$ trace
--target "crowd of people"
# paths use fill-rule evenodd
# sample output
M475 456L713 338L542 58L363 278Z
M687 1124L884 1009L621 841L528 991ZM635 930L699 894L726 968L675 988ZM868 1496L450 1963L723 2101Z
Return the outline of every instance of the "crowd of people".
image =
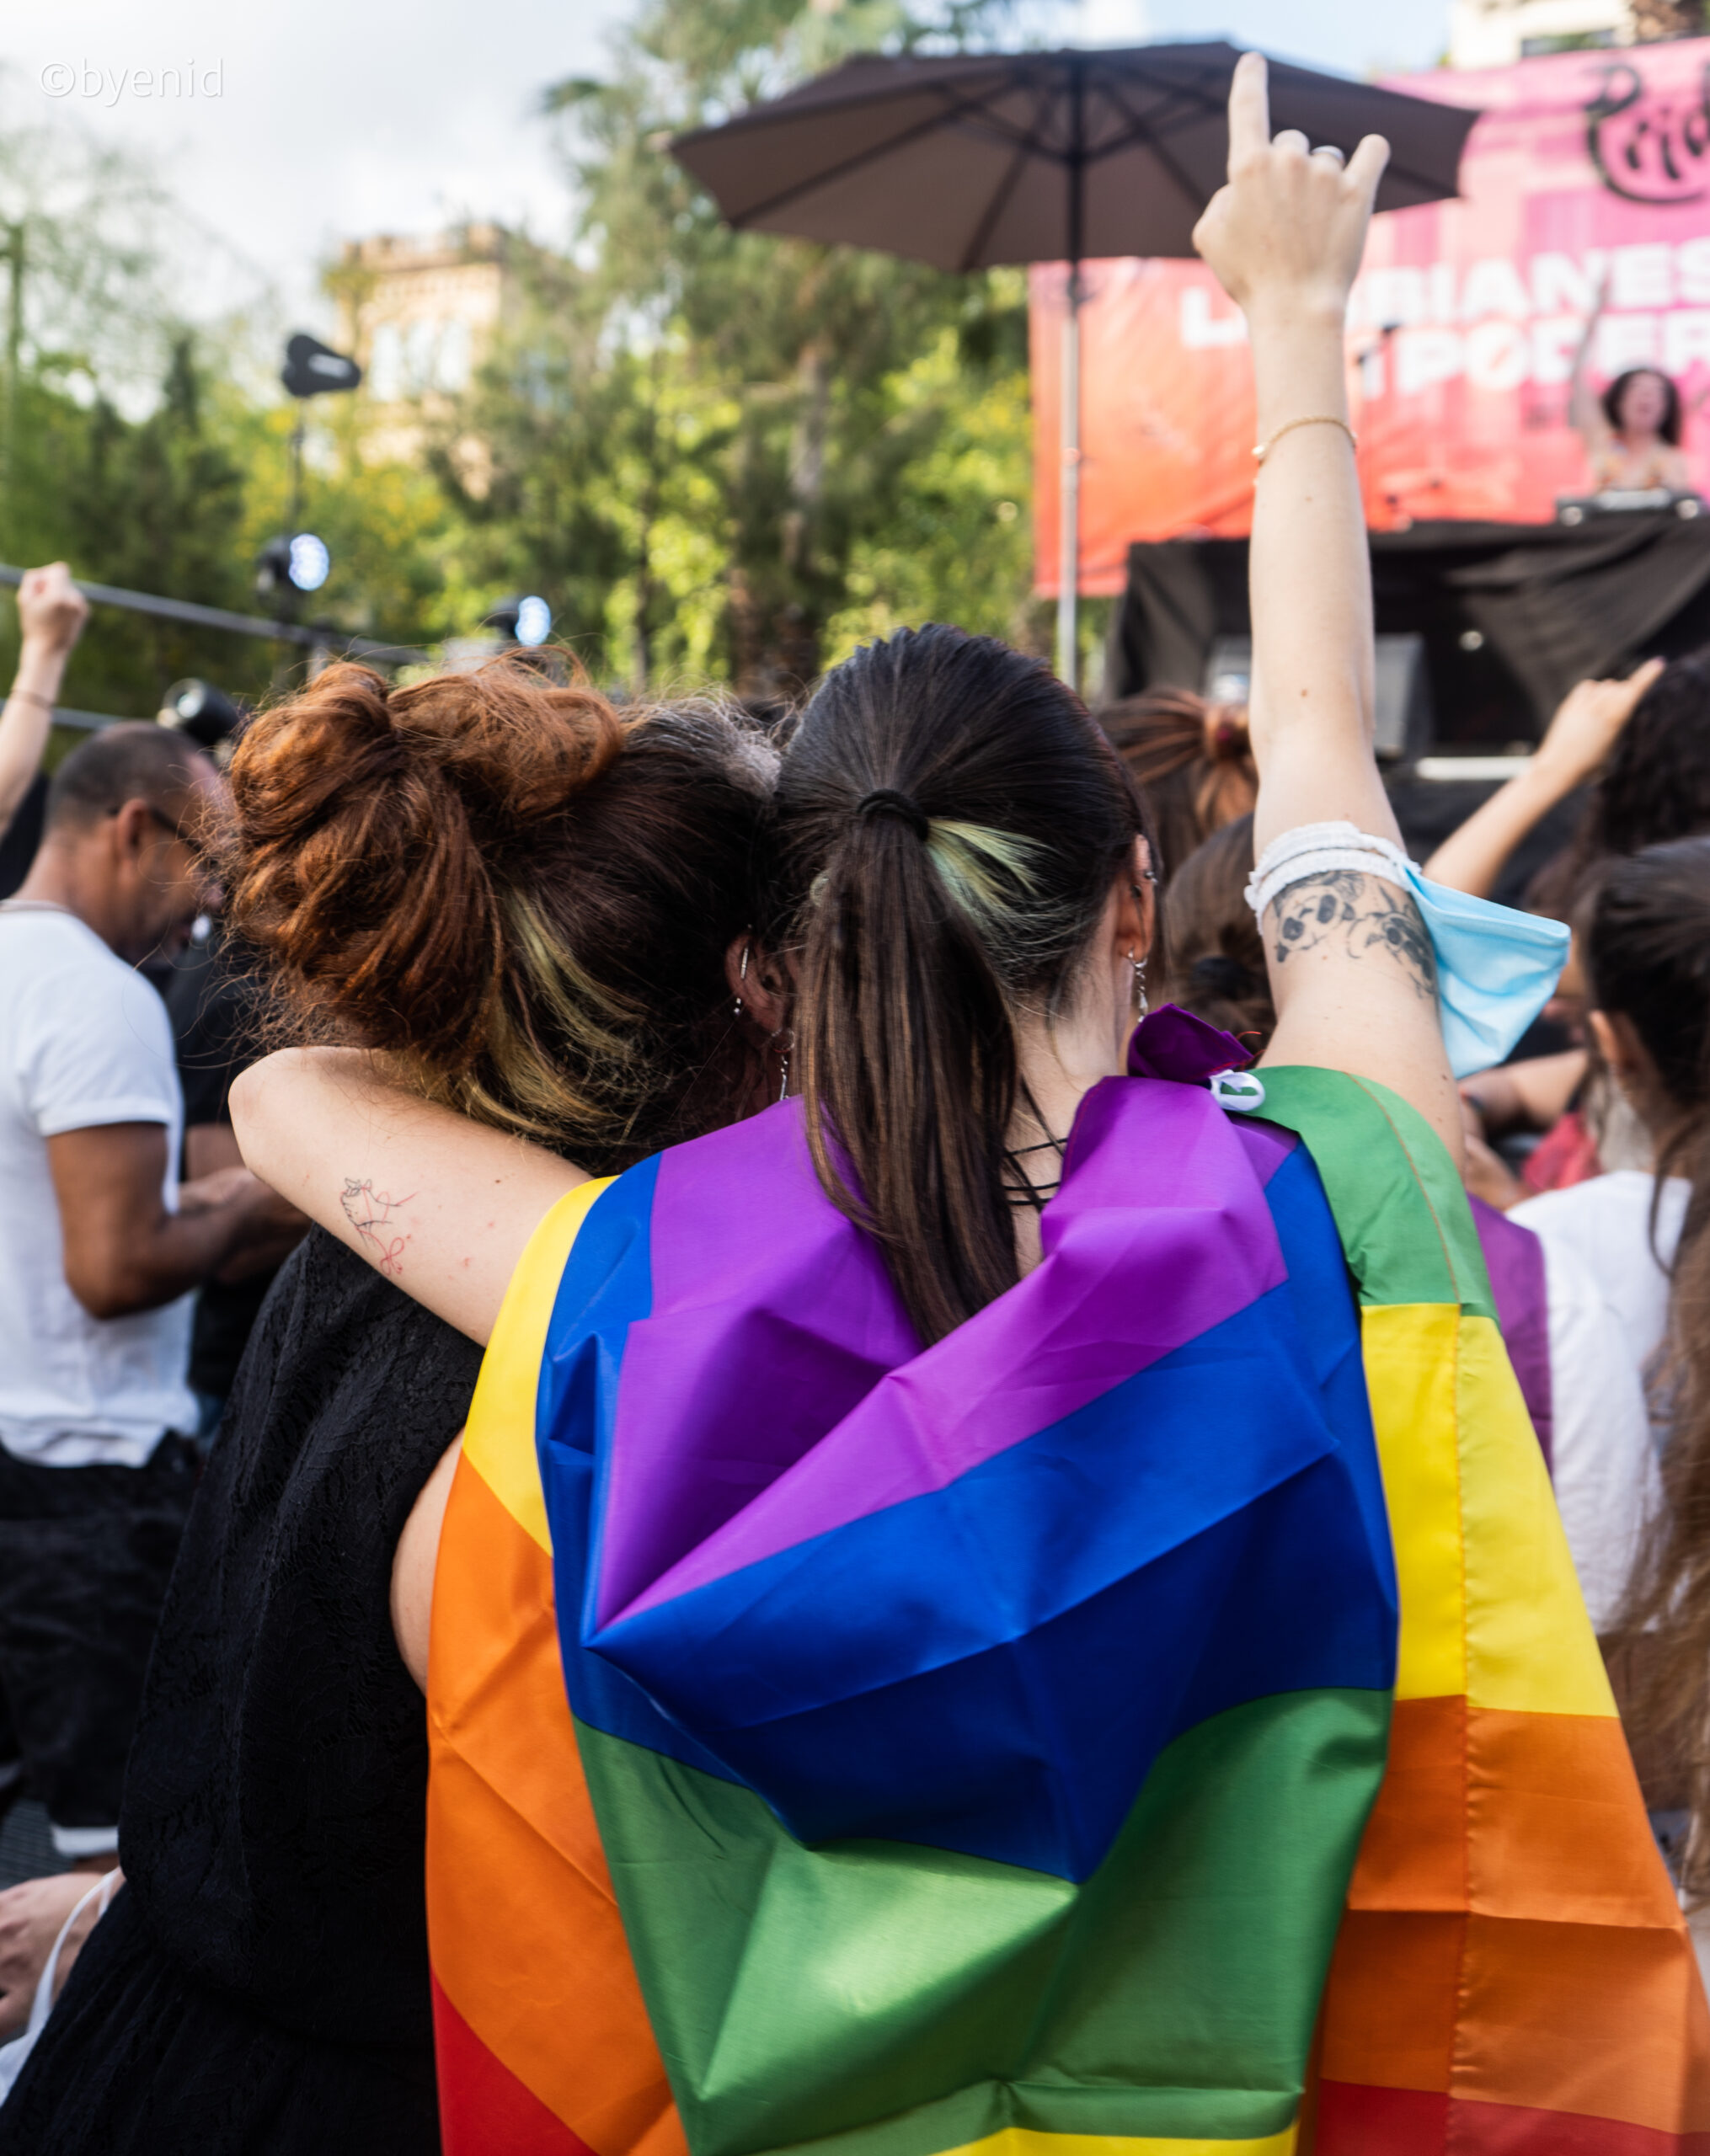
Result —
M1595 2145L1595 2121L1700 2134L1710 2028L1687 1920L1710 1885L1710 659L1654 661L1569 696L1528 766L1413 872L1373 758L1371 605L1341 337L1383 146L1341 158L1267 128L1263 63L1244 61L1231 105L1231 174L1197 237L1251 328L1258 403L1250 709L1159 689L1093 715L1034 659L943 626L900 632L835 667L782 728L712 694L638 708L512 659L403 686L342 664L256 715L219 760L165 726L114 725L58 765L34 863L0 911L0 1795L43 1803L64 1870L1 1893L0 2156L339 2156L523 2149L782 2148L828 2133L927 2156L1013 2128L1283 2149L1301 2119L1323 2151L1452 2146L1466 2031L1574 2025L1574 2064L1494 2087L1520 2150ZM83 604L61 566L25 579L19 675L0 722L0 825L33 779ZM1571 1978L1542 1950L1478 1986L1458 1960L1420 1976L1403 1926L1572 1908L1600 1944ZM1580 833L1523 899L1574 937L1554 997L1527 997L1490 893L1548 810L1584 792ZM1209 1961L1156 1945L1226 1791L1240 1790L1239 1924ZM1540 1826L1534 1770L1477 1745L1490 1719L1574 1726L1585 1833ZM1452 1070L1440 1016L1454 990L1482 998L1520 1047L1488 1070ZM1463 1857L1485 1833L1529 1847L1525 1910ZM1445 2084L1372 2064L1438 2015ZM1606 1662L1640 1774L1604 1763ZM1638 2061L1616 1993L1638 1984L1656 2025Z

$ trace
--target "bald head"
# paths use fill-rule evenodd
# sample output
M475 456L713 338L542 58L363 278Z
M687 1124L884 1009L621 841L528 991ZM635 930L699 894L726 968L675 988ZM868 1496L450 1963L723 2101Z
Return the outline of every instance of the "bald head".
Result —
M50 787L45 822L50 833L86 826L118 812L127 802L140 801L174 825L179 822L200 782L212 771L209 760L180 732L149 723L127 723L110 727L76 750L59 768Z
M147 723L124 723L106 729L67 757L50 786L45 838L18 896L62 907L77 916L128 963L171 954L182 947L208 895L197 852L218 814L222 784L215 764L177 731Z

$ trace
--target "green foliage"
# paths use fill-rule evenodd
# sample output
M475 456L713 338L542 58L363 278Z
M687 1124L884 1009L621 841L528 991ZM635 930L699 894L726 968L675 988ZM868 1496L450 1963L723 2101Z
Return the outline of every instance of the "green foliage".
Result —
M65 558L85 579L241 608L246 602L239 540L243 510L243 472L230 447L210 428L202 373L187 334L174 344L159 403L146 419L127 420L107 398L77 398L47 370L19 374L7 483L0 500L7 558L22 564ZM211 670L236 686L254 686L254 654L233 654L232 638L98 608L74 659L65 700L82 707L136 715L152 714L166 685L179 675Z
M487 501L462 507L516 582L533 575L574 638L639 680L713 670L760 699L791 693L862 626L948 615L971 627L1012 633L1027 616L1026 518L997 508L1027 502L1028 431L1023 286L1013 272L956 278L884 255L731 232L666 152L668 140L863 48L978 40L1003 19L997 0L976 0L927 17L891 0L804 7L799 0L646 0L616 45L611 78L561 83L544 101L570 122L567 159L583 211L579 259L589 265L532 305L489 366L461 420L493 451Z
M572 259L513 239L504 326L467 393L422 407L416 451L386 453L364 399L321 398L310 408L302 520L328 542L334 569L312 609L347 632L421 647L471 629L502 591L538 590L595 675L647 689L724 678L760 700L788 695L860 638L931 617L1039 643L1044 621L1031 600L1025 281L1015 270L954 277L884 255L730 232L667 152L668 140L863 50L986 41L1005 27L1007 1L794 0L639 0L602 80L569 80L548 91L580 223ZM229 350L184 330L166 304L149 219L165 201L144 173L95 152L56 165L20 138L0 146L0 289L21 269L0 362L0 559L22 564L63 556L82 576L256 614L254 557L289 518L294 409L242 392ZM285 648L98 609L67 685L67 702L126 714L151 712L174 677L200 672L252 697L288 685L299 661ZM13 630L0 609L0 667Z

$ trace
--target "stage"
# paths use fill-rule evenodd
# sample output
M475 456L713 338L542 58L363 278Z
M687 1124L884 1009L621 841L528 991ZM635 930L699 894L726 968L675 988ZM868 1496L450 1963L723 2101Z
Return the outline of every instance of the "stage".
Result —
M1580 678L1620 674L1653 653L1674 657L1710 643L1710 514L1686 520L1672 512L1609 513L1574 526L1436 521L1371 536L1376 632L1421 638L1426 706L1422 732L1407 747L1407 760L1428 751L1498 754L1531 746L1565 692ZM1113 618L1106 655L1105 700L1165 684L1203 690L1216 641L1248 636L1246 539L1179 539L1130 547L1125 590Z

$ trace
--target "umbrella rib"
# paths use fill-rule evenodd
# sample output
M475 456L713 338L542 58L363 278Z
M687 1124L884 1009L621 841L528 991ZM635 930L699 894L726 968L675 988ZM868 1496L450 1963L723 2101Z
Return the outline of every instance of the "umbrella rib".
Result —
M964 252L959 266L965 274L978 266L978 259L1002 215L1007 208L1029 157L1039 146L1039 136L1051 93L1042 87L1036 98L1034 135L1019 136L1010 164L992 195L967 248Z
M1184 171L1156 132L1141 132L1147 129L1148 124L1134 113L1123 99L1107 90L1114 103L1128 115L1136 131L1136 139L1147 140L1154 156L1192 205L1203 205L1208 197Z
M840 162L795 182L729 219L734 227L746 224L788 205L805 194L848 175L958 119L982 116L996 125L1002 125L977 102L947 100L946 107L883 141L868 147ZM1023 149L1039 147L1029 136L1015 136ZM941 86L932 86L941 95ZM1001 88L1007 89L1013 85L1007 83Z
M1121 78L1114 77L1098 86L1111 103L1118 107L1132 124L1130 135L1092 153L1095 160L1114 156L1136 141L1150 140L1154 149L1189 193L1197 195L1197 191L1162 146L1162 131L1195 116L1194 113L1170 114L1168 109L1153 120L1136 115L1122 93ZM1436 198L1440 182L1430 174L1392 159L1386 168L1387 177L1410 181L1425 191L1428 198ZM1187 100L1200 112L1222 109L1214 100L1185 84L1169 86L1170 94Z

